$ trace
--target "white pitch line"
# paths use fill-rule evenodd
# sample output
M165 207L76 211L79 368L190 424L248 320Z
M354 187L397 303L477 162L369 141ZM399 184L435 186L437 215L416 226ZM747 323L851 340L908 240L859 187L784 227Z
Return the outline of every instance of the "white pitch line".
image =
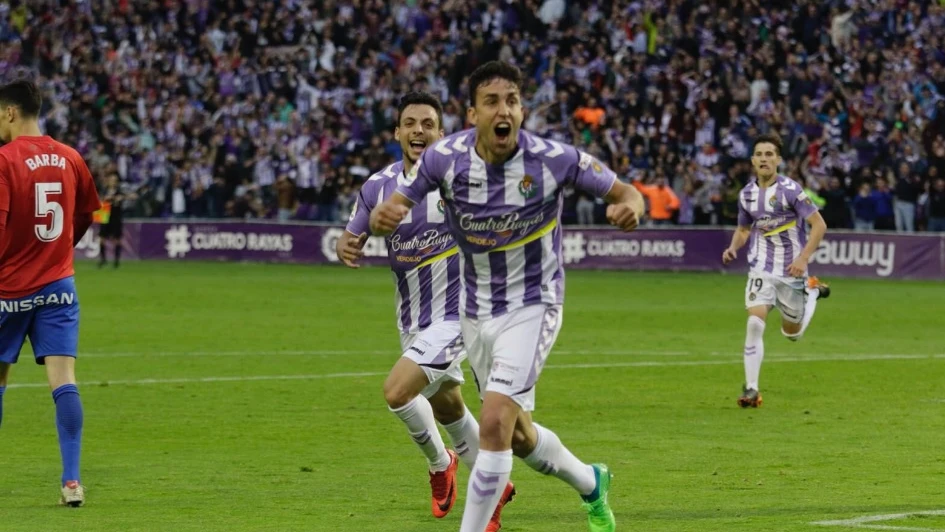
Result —
M942 529L923 528L917 527L903 526L867 524L861 525L838 525L823 525L826 526L844 526L847 528L851 528L871 530L881 530L907 532L942 532Z
M80 386L89 387L120 385L178 384L197 383L264 381L291 380L311 380L345 378L356 378L385 376L390 372L349 372L347 373L285 375L230 376L154 379L119 380L88 382L79 382ZM14 383L7 386L7 388L25 388L46 387L47 383L26 383L18 384Z
M308 350L216 351L175 352L171 351L161 352L84 352L79 354L79 358L104 358L169 357L207 357L270 356L338 356L367 355L398 356L398 349L388 350ZM603 350L599 351L585 350L556 350L552 354L565 356L588 355L615 356L687 356L700 353L686 351L638 350ZM730 356L731 354L716 353L706 354L710 356Z
M79 354L79 359L92 358L137 358L160 357L230 357L253 356L342 356L363 355L395 357L399 355L397 350L350 350L268 350L252 351L248 350L234 351L199 351L185 352L175 351L129 352L83 352ZM595 350L587 349L575 350L563 349L552 351L551 356L596 356L619 357L644 356L665 357L678 357L685 356L738 358L742 355L740 349L729 352L712 351L708 352L688 351L638 350ZM937 358L945 357L945 354L922 355L906 354L856 354L851 356L861 357L865 360L876 358L884 359ZM837 357L837 354L821 353L794 355L798 358L804 357L814 360ZM778 353L768 352L769 357L778 357Z
M291 380L311 380L345 378L358 378L386 376L389 372L348 372L343 373L288 375L225 376L207 377L190 377L159 379L146 379L79 382L83 386L136 385L198 383ZM646 367L705 366L743 364L741 357L730 360L649 361L614 363L548 364L544 369L596 369ZM766 363L817 362L842 361L899 360L918 360L945 359L945 355L874 355L858 356L846 356L817 358L799 357L769 357ZM13 383L6 388L22 388L45 387L47 383Z
M921 511L895 514L875 515L871 515L842 520L820 521L811 523L810 525L830 527L841 527L876 530L888 530L918 532L941 532L941 529L935 529L919 527L873 524L874 523L904 519L914 516L945 516L945 510L932 510L930 511Z

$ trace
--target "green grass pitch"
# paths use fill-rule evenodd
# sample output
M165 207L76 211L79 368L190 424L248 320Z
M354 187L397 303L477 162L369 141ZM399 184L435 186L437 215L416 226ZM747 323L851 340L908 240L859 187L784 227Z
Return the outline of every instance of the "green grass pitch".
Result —
M118 271L81 263L76 274L83 317L78 373L85 410L83 481L88 487L86 508L57 508L59 469L53 406L42 369L33 364L27 348L12 371L0 434L0 531L360 531L421 532L459 529L468 472L461 466L461 493L453 512L442 521L431 517L425 461L382 400L381 384L398 355L391 276L386 270L246 264L149 262L124 264ZM734 404L743 380L741 353L745 330L744 277L709 274L657 274L569 271L563 329L538 386L536 419L553 430L582 460L608 462L615 474L611 497L620 530L655 532L853 531L866 516L942 510L945 500L945 284L832 279L833 297L822 301L805 340L794 345L781 337L776 315L769 318L762 381L765 405L757 410L741 410ZM538 475L517 459L512 473L520 495L504 512L505 531L579 532L587 529L578 497L563 482ZM935 514L900 517L878 525L945 531L945 517ZM479 411L471 377L464 391L474 413ZM848 520L829 529L812 522Z

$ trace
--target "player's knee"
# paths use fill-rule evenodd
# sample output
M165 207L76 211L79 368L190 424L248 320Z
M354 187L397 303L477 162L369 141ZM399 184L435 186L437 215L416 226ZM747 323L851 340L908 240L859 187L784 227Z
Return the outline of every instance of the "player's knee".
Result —
M790 341L795 342L802 338L802 333L800 329L800 325L791 323L792 327L788 327L785 323L782 327L781 332L784 337Z
M410 386L396 379L389 378L385 383L383 389L385 400L391 409L396 409L404 407L418 395L417 391Z
M488 411L484 410L481 414L480 425L480 435L481 445L484 444L488 447L495 448L508 448L508 444L512 437L513 427L506 424L501 411Z
M802 332L802 324L798 321L784 319L781 323L781 332L783 336L789 340L794 341L800 339Z
M747 328L747 341L750 342L758 341L763 338L765 327L765 321L760 317L755 315L751 315L748 317Z

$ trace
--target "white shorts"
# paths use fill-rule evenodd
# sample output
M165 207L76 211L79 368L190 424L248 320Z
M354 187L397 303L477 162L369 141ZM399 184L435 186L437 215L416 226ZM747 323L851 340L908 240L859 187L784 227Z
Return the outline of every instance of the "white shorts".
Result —
M562 306L531 305L494 318L479 320L461 318L462 330L466 343L470 365L481 397L487 392L495 392L508 396L526 411L533 411L535 406L535 386L562 325Z
M748 278L745 294L745 304L746 308L757 306L774 306L778 308L784 321L792 323L801 323L804 314L807 294L804 278L780 277L764 273L750 272Z
M433 324L416 334L407 334L401 333L402 356L411 360L419 365L426 375L430 383L421 393L426 398L433 396L445 381L451 381L461 384L465 382L461 365L462 360L466 358L466 353L460 323L456 321L442 321Z

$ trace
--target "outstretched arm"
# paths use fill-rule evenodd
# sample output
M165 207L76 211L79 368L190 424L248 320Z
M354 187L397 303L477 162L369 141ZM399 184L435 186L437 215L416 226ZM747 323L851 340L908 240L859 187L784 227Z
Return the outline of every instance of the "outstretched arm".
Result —
M591 155L575 149L574 155L576 160L575 170L569 183L576 188L594 196L605 200L608 204L606 215L611 224L625 231L632 231L637 227L645 209L643 198L637 189L618 180L616 174Z

